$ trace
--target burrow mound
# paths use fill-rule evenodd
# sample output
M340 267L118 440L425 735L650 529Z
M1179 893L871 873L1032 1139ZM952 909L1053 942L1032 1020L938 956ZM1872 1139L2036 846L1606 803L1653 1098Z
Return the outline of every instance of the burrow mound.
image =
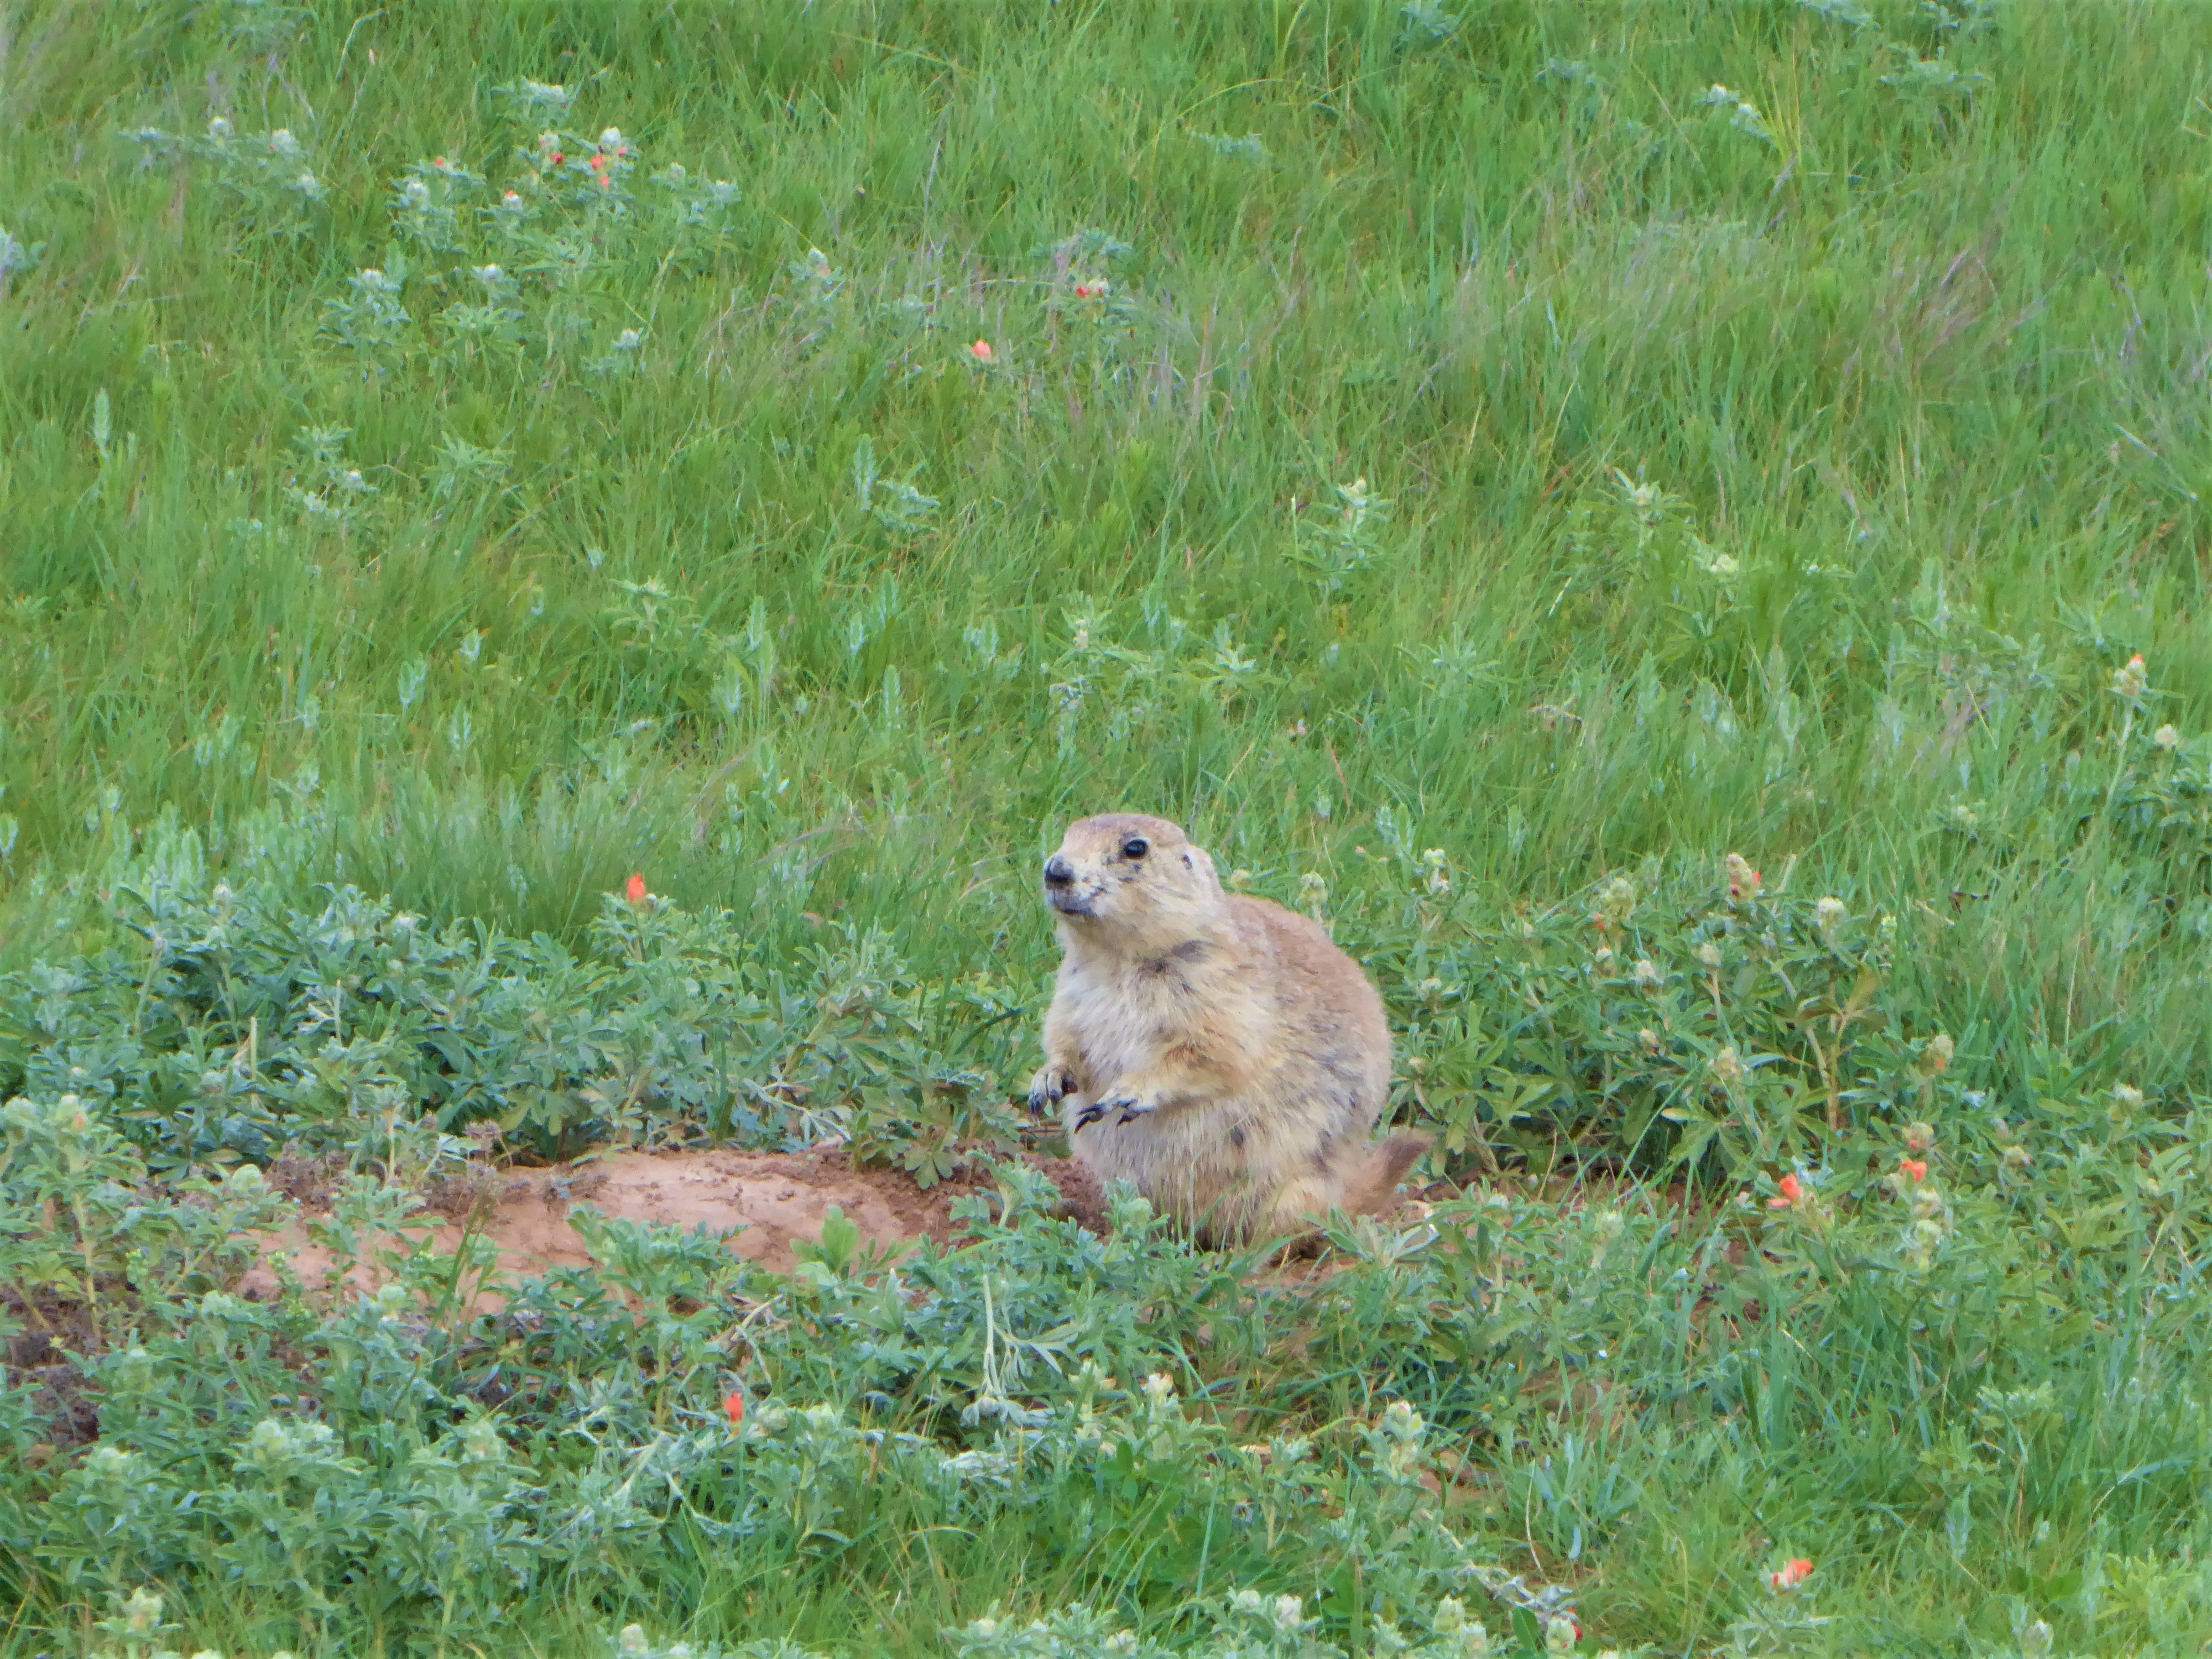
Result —
M864 1243L902 1254L926 1237L951 1244L963 1230L951 1212L958 1197L994 1188L988 1174L969 1170L923 1188L903 1170L856 1168L844 1149L793 1154L724 1150L616 1153L552 1170L508 1171L445 1199L406 1230L412 1243L427 1236L435 1251L451 1255L471 1228L496 1251L499 1276L510 1282L592 1264L592 1258L568 1217L573 1206L587 1204L611 1218L724 1233L738 1229L728 1245L737 1255L774 1272L788 1273L797 1265L794 1243L819 1241L827 1212L835 1206L857 1227ZM331 1288L332 1259L297 1221L263 1240L262 1257L239 1287L249 1298L274 1299L288 1272L311 1292ZM1069 1160L1028 1156L1023 1161L1052 1180L1062 1195L1063 1212L1102 1235L1108 1228L1103 1192L1091 1174ZM347 1277L359 1289L373 1288L381 1274L361 1266ZM295 1192L308 1210L319 1207L312 1186ZM475 1300L489 1309L502 1299L488 1291Z

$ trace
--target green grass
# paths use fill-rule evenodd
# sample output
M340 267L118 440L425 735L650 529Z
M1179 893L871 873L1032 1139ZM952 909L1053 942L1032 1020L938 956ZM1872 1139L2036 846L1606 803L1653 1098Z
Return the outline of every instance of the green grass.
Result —
M416 913L587 951L603 896L635 869L688 909L728 908L748 963L789 964L834 921L883 930L915 991L979 979L1033 1002L1053 953L1030 873L1066 817L1113 807L1165 812L1279 896L1321 875L1341 938L1389 968L1402 1048L1445 1068L1405 1109L1493 1132L1510 1165L1661 1168L1603 1089L1530 1131L1498 1104L1512 1076L1584 1078L1634 1043L1605 1008L1486 1048L1528 1005L1496 942L1526 915L1561 951L1586 890L1617 871L1698 915L1732 850L1784 896L1899 918L1886 1009L1899 1038L1957 1034L1945 1143L1996 1138L1983 1117L2097 1124L2118 1082L2191 1146L2212 1040L2212 848L2205 283L2212 13L2179 6L1461 0L1443 39L1395 4L304 4L40 0L0 12L0 224L37 262L0 280L0 967L70 958L117 939L115 884L183 826L274 908L347 881ZM1758 1350L1790 1383L1654 1451L1642 1418L1616 1450L1668 1462L1643 1501L1669 1516L1577 1562L1621 1639L1705 1651L1732 1616L1720 1566L1754 1532L1832 1559L1869 1513L1897 1516L1844 1600L1899 1611L1814 1639L1982 1651L2015 1594L2075 1640L2194 1652L2212 1593L2179 1589L2194 1542L2183 1497L2150 1493L2121 1377L2200 1359L2159 1298L2195 1295L2194 1224L2132 1209L2125 1284L2068 1271L1957 1316L1997 1346L1932 1360L1905 1316L1838 1300L1814 1347ZM769 1598L816 1641L863 1604L915 1652L991 1601L1117 1597L1182 1640L1195 1579L1067 1545L1047 1590L996 1562L1019 1516L981 1526L972 1562L915 1543ZM2086 1429L2056 1456L2049 1520L1962 1546L1884 1482L1965 1449L1982 1378L2006 1389L2051 1381ZM486 216L545 126L635 144L630 213L546 207L566 253ZM1452 872L1468 1007L1452 1060L1410 988L1435 968L1401 866L1435 847ZM1890 1152L1910 1101L1869 1085L1835 1146L1715 1129L1727 1172ZM2146 1613L2108 1627L2036 1590L2103 1525ZM397 181L434 156L483 173L443 249L410 240ZM2096 1218L2166 1139L2143 1127L2100 1148L2079 1200ZM604 1623L619 1593L533 1590L549 1648ZM705 1547L635 1595L673 1628L704 1605ZM395 274L408 323L368 340L362 268ZM465 335L488 262L519 276L507 319ZM2063 1308L2069 1341L2012 1353L2023 1304ZM574 92L558 119L501 92L529 78ZM199 135L220 115L236 136L189 155L127 134ZM9 1086L41 1091L21 1027ZM1273 1376L1281 1331L1235 1354ZM2140 651L2148 696L2109 690ZM1355 479L1389 506L1346 520ZM756 1607L722 1634L786 1629ZM1995 1218L1977 1250L2021 1248Z

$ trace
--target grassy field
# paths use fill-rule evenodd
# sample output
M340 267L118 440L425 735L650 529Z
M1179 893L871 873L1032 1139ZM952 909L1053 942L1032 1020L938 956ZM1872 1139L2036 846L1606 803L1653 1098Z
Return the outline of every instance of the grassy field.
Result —
M1478 1650L1449 1597L1505 1652L1565 1639L1651 1652L2198 1653L2212 1637L2210 1337L2197 1310L2212 1144L2212 611L2204 596L2211 465L2212 14L2193 6L1985 0L1437 0L1437 3L410 3L21 0L0 12L0 1032L3 1322L70 1357L68 1388L16 1366L0 1405L8 1652L605 1652L613 1631L873 1654L1103 1652L1104 1634L1220 1654ZM1382 983L1399 1036L1398 1113L1441 1132L1433 1174L1474 1182L1430 1241L1352 1233L1326 1287L1271 1291L1125 1216L1106 1243L1050 1220L1010 1170L990 1247L892 1271L835 1249L786 1286L685 1241L632 1233L504 1324L465 1318L434 1263L404 1263L404 1304L239 1302L240 1233L287 1210L255 1171L286 1147L349 1165L335 1225L360 1252L493 1121L526 1158L662 1135L793 1146L831 1128L927 1176L1009 1147L1054 951L1031 873L1068 817L1119 807L1175 816L1251 890L1320 910Z

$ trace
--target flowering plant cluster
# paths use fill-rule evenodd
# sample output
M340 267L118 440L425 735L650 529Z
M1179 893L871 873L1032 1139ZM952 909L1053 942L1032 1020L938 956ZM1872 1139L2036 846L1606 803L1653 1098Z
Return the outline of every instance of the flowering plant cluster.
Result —
M306 144L289 129L281 127L254 134L240 133L228 118L218 115L198 135L171 133L152 126L133 130L125 136L143 147L148 163L158 159L185 160L203 165L246 223L264 235L296 240L322 229L328 189L313 166Z
M1594 1541L1645 1524L1642 1483L1661 1480L1673 1453L1654 1445L1590 1472L1572 1462L1575 1376L1642 1391L1607 1355L1650 1349L1674 1316L1646 1293L1648 1274L1716 1304L1692 1376L1725 1399L1763 1340L1717 1316L1751 1292L1780 1328L1809 1333L1876 1315L1848 1273L1785 1281L1757 1259L1734 1272L1713 1235L1678 1239L1663 1206L1593 1212L1502 1193L1433 1210L1427 1243L1346 1233L1346 1267L1317 1292L1269 1307L1214 1362L1233 1378L1286 1339L1358 1362L1379 1386L1416 1381L1422 1395L1335 1419L1310 1381L1270 1400L1281 1427L1259 1441L1176 1358L1204 1329L1229 1332L1243 1289L1124 1196L1103 1238L1049 1218L1032 1178L1010 1167L996 1198L965 1200L976 1248L890 1268L829 1236L797 1279L775 1283L706 1240L580 1216L599 1266L558 1285L527 1286L490 1322L457 1322L444 1264L392 1252L384 1288L351 1301L252 1303L223 1288L283 1203L249 1167L216 1190L148 1201L146 1170L84 1102L11 1103L0 1173L0 1261L18 1286L103 1309L78 1349L86 1383L103 1402L100 1439L67 1458L27 1455L46 1426L36 1410L6 1419L21 1476L0 1492L78 1595L111 1601L106 1649L128 1659L184 1650L216 1576L299 1602L291 1641L307 1648L340 1616L339 1586L374 1585L383 1619L489 1631L536 1583L668 1551L672 1531L758 1561L850 1550L866 1516L895 1493L914 1524L983 1528L1006 1516L1077 1553L1141 1522L1158 1558L1216 1574L1189 1650L1227 1659L1581 1652L1589 1616L1568 1590L1499 1567L1484 1545L1493 1483L1513 1532ZM2065 1348L1979 1294L1989 1273L2047 1298L2071 1280L2045 1245L2003 1232L2069 1227L2081 1203L1994 1211L1982 1191L1958 1218L1971 1257L1936 1261L1893 1310L1904 1331L1939 1309L1989 1367L2064 1366ZM1972 1454L1928 1467L1929 1501L1965 1548L1975 1511L2063 1465L2063 1417L2048 1387L1981 1389L1971 1405ZM1164 1652L1140 1615L1096 1596L1014 1618L992 1611L945 1632L957 1651L977 1656ZM1785 1652L1838 1621L1811 1557L1792 1555L1747 1573L1728 1652ZM405 1190L369 1179L343 1194L326 1228L332 1240L373 1239ZM2139 1401L2168 1444L2212 1443L2203 1405L2180 1389ZM1925 1189L1941 1138L1913 1125L1888 1179L1906 1195ZM1873 1259L1871 1229L1838 1217L1842 1261ZM1457 1352L1475 1364L1439 1394L1426 1356ZM1338 1586L1355 1579L1374 1600L1352 1637ZM1376 1329L1421 1330L1414 1352L1371 1347ZM94 1276L37 1276L36 1262L82 1259ZM527 1378L523 1389L487 1407L485 1376ZM2048 1655L2048 1626L2026 1620L2019 1652ZM251 1377L298 1377L274 1410ZM1475 1422L1514 1437L1471 1460ZM37 1217L75 1212L57 1253ZM678 1654L625 1629L620 1651Z
M562 1157L606 1139L650 1140L676 1126L749 1146L801 1146L834 1135L931 1182L975 1148L1010 1145L1015 1119L1000 1080L1025 1065L1026 1036L1006 1018L1011 993L988 980L927 991L880 934L857 933L817 946L802 963L769 963L724 915L691 913L650 892L641 872L606 896L585 963L550 942L444 928L344 888L316 909L296 908L271 887L210 881L185 835L110 890L116 914L153 945L143 961L109 953L0 978L0 1089L78 1097L114 1119L163 1170L266 1162L289 1145L307 1157L359 1148L396 1111L449 1133L495 1123L512 1148ZM135 1040L118 1046L100 1036L137 1007Z

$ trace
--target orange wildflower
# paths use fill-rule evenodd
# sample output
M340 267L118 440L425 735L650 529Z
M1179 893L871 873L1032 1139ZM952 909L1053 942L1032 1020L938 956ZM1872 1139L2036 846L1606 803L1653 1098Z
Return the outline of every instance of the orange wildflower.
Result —
M1795 1590L1813 1573L1814 1565L1808 1559L1796 1558L1787 1561L1782 1568L1767 1575L1770 1588L1776 1593L1785 1594Z

